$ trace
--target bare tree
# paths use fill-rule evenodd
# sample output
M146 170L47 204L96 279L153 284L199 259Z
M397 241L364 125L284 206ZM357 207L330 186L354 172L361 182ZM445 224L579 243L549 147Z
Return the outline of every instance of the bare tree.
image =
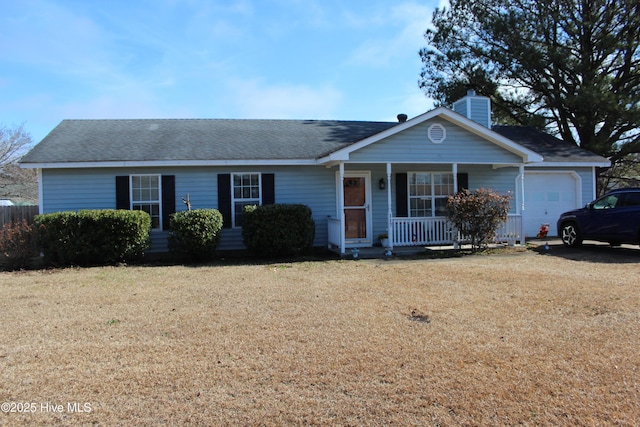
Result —
M24 130L23 124L13 129L12 129L4 125L0 125L0 172L2 172L7 165L14 164L20 159L33 144L32 138L30 134Z
M23 124L13 128L0 124L0 198L19 199L22 201L33 201L37 200L37 175L35 171L22 169L18 166L17 162L33 145L33 141L31 135L25 131Z

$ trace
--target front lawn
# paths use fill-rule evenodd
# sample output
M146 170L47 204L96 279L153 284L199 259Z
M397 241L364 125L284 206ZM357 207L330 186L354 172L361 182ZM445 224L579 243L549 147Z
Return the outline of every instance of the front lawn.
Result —
M528 251L510 255L498 254L442 259L335 261L189 267L116 267L1 273L0 399L3 403L2 425L310 425L640 425L640 262L575 260Z

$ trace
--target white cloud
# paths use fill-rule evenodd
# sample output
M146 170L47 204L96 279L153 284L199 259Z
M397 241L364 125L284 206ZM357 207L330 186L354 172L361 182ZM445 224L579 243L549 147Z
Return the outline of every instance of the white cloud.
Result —
M414 88L414 90L408 92L403 95L400 103L402 110L406 114L411 118L426 112L434 108L434 104L432 100L426 97L421 91Z
M17 63L46 67L58 72L72 73L80 69L90 69L95 71L100 67L96 65L102 62L101 48L104 35L99 27L92 21L68 9L49 2L31 1L27 7L23 7L15 11L15 15L3 18L4 32L11 34L11 38L4 37L0 45L6 58Z
M396 29L395 35L384 39L376 38L369 38L354 51L349 62L359 65L366 65L380 67L392 65L395 58L406 55L412 52L417 56L417 52L423 44L423 35L431 19L435 7L416 3L401 3L385 11L383 19L379 16L370 19L374 27L378 25L390 26ZM383 31L388 35L392 31Z
M256 80L241 81L237 80L229 84L228 103L235 110L234 117L251 118L281 119L334 118L343 96L341 92L330 86L311 87L304 85L267 85L264 81Z

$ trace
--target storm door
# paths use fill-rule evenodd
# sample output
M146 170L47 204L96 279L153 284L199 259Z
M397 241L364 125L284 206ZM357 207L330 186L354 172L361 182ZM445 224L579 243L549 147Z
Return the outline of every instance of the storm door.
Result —
M343 184L345 224L345 241L349 244L372 244L371 234L370 177L370 173L345 173Z

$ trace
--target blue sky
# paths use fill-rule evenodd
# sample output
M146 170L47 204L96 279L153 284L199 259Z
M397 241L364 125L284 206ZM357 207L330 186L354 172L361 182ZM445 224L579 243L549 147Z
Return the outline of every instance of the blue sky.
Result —
M434 104L417 88L421 64L417 51L424 46L423 33L429 25L432 13L444 0L411 1L367 0L28 0L0 0L0 123L9 126L22 124L37 143L63 119L168 118L263 118L288 119L395 120L397 113L405 113L412 117L431 109Z

